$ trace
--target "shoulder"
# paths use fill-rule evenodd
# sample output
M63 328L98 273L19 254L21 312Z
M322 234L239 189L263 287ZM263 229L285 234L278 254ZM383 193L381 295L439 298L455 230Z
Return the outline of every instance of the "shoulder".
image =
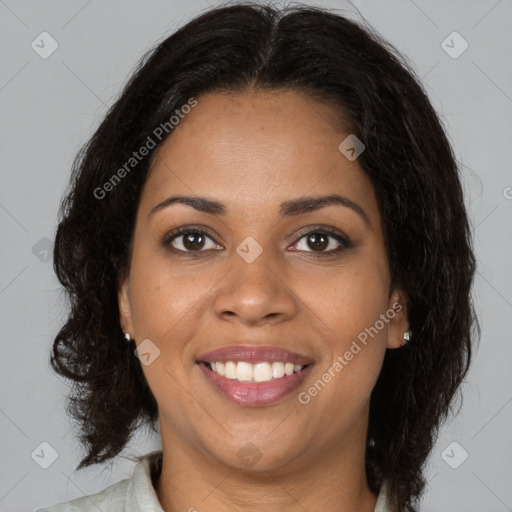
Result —
M155 451L138 458L132 477L120 481L93 495L83 496L67 502L57 504L50 507L38 509L34 512L98 512L98 510L112 512L123 512L127 510L143 510L149 505L156 511L160 510L158 500L152 484L152 478L161 468L161 451Z
M120 512L125 510L125 504L128 487L131 479L126 479L110 486L98 493L92 495L80 497L70 501L62 503L46 508L38 509L36 512L97 512L98 510L107 510L110 512Z
M85 496L66 502L55 505L47 508L39 509L35 512L97 512L98 510L107 510L110 512L120 512L125 510L125 505L127 492L131 479L125 479L110 486L100 492L93 495Z

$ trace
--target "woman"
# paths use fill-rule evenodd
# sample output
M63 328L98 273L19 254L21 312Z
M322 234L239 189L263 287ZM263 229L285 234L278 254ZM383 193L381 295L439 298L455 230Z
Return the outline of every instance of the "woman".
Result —
M78 469L116 457L141 423L159 427L163 449L141 456L132 476L95 495L45 509L54 512L74 510L232 511L323 510L377 512L415 511L425 486L422 469L470 362L474 326L478 330L470 295L475 262L456 160L439 120L416 76L394 48L370 30L331 12L306 6L278 10L269 6L246 4L210 9L165 40L146 57L74 165L71 188L62 205L54 252L55 271L70 296L71 314L55 340L51 361L54 371L76 383L67 410L81 425L80 441L88 451Z

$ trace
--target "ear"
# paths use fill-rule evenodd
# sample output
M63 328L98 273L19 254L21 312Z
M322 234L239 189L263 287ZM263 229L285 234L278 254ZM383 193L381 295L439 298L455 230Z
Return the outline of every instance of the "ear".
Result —
M130 283L129 276L120 279L118 287L118 305L120 318L119 319L121 327L124 333L129 333L132 338L135 338L133 328L131 304L130 297Z
M387 348L392 349L400 348L404 343L404 334L409 328L408 313L407 304L404 293L399 289L395 289L391 295L388 307L389 314L387 315L391 318L388 325ZM391 319L392 312L394 312L394 315Z

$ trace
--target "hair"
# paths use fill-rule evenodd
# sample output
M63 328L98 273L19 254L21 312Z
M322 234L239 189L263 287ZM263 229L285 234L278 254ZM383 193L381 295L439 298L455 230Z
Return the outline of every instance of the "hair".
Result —
M428 456L470 364L473 341L481 332L470 295L475 268L475 259L456 158L442 126L416 74L403 56L369 26L321 8L300 5L279 10L270 5L244 3L210 8L158 44L143 57L115 103L74 160L69 188L61 202L54 249L54 269L70 304L69 316L54 340L50 363L55 372L73 382L65 411L80 424L80 444L88 450L77 470L116 457L140 425L154 425L158 417L158 406L133 351L135 342L126 343L120 326L117 293L119 281L129 273L135 219L141 192L155 153L166 137L101 199L96 191L146 143L153 131L190 100L208 92L296 91L327 104L367 147L357 161L374 186L381 215L392 284L404 291L412 340L402 348L386 351L383 367L371 395L365 464L368 483L376 494L385 481L391 505L397 510L414 511L426 484L423 471Z

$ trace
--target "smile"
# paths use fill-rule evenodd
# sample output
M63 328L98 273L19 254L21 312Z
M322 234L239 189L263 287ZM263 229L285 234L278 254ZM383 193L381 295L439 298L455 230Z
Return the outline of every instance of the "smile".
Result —
M310 357L287 350L283 348L271 345L233 345L217 349L201 355L196 361L209 385L222 396L232 402L247 406L259 406L272 404L291 394L300 384L305 377L314 367L314 361Z
M314 366L313 364L307 365L297 371L294 370L291 374L275 378L273 376L271 380L258 382L254 380L241 381L236 378L230 378L213 371L208 363L202 362L198 364L206 378L208 383L225 398L234 403L247 406L259 406L268 405L279 401L292 393L300 384L304 378ZM242 368L245 366L242 361ZM265 362L261 364L269 365ZM231 367L227 362L228 368ZM236 364L232 362L233 366Z
M250 362L240 361L236 362L232 361L228 361L224 363L220 362L206 363L214 373L232 380L252 382L267 382L300 372L306 365L297 365L290 362L285 363L280 361L276 362L260 362L252 365Z

